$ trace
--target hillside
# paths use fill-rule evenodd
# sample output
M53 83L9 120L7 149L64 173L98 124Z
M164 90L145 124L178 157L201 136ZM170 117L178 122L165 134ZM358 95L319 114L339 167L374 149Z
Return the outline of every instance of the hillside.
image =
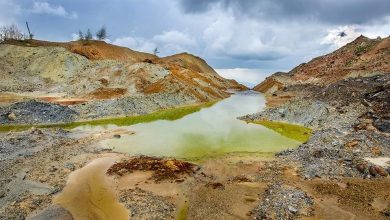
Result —
M20 46L31 47L61 47L66 49L70 52L81 55L91 60L101 60L108 59L120 61L133 62L138 62L142 61L146 59L154 59L158 57L151 54L135 51L128 48L109 44L103 41L92 40L87 42L85 41L58 42L54 42L35 40L27 40L23 41L11 40L7 40L4 44Z
M382 193L387 193L388 189L377 185L373 187L371 192L367 193L372 185L382 180L381 184L388 183L390 172L390 65L390 38L372 40L364 37L360 37L351 43L327 55L316 58L306 64L302 64L287 73L278 73L271 76L255 87L256 91L264 92L267 100L267 107L264 111L239 118L243 120L264 125L273 128L267 124L279 124L292 123L313 129L310 138L296 149L287 149L275 155L284 167L292 166L300 180L307 180L323 183L330 180L332 186L328 188L320 186L327 197L337 198L333 204L326 204L325 207L349 208L344 210L354 210L353 215L348 214L345 219L350 219L356 216L366 215L365 219L387 219L389 206L384 209L377 209L373 208L374 197ZM337 185L347 180L354 180L343 187ZM344 219L339 215L325 219ZM322 196L316 203L320 204L325 200ZM289 130L280 125L279 130ZM281 196L274 200L279 200L284 198ZM327 213L334 214L333 209ZM354 193L347 193L350 189ZM369 200L367 195L372 196Z
M208 102L228 97L230 89L242 90L247 88L234 81L225 79L220 76L201 58L188 54L180 54L162 58L150 54L134 51L130 49L113 45L98 41L58 43L33 40L31 41L8 41L0 44L0 75L3 79L0 83L0 95L3 99L3 104L8 104L25 98L29 99L33 98L63 105L68 105L84 114L91 115L85 117L99 117L100 113L93 113L94 109L98 110L102 106L110 106L106 103L113 99L127 104L112 110L106 108L103 116L128 115L137 114L141 112L148 112L148 109L133 111L138 106L128 106L129 100L140 99L148 103L151 110L173 106ZM157 96L162 97L158 104L155 100ZM123 110L118 112L118 108Z
M262 112L242 117L241 119L258 123L274 121L298 124L313 128L313 134L309 140L296 149L283 151L277 156L284 161L288 161L298 164L298 173L306 179L325 178L364 178L369 182L371 178L386 178L390 173L389 163L390 159L390 101L390 38L372 40L362 36L352 42L330 54L316 58L306 64L302 64L287 73L278 73L271 76L254 88L266 94L268 108ZM378 163L379 157L388 163Z
M301 84L324 85L328 85L342 79L345 79L350 77L365 76L381 73L390 73L390 37L382 39L370 39L364 36L360 36L352 42L329 54L315 58L307 63L304 63L298 66L289 72L284 74L275 74L269 77L254 88L256 91L268 93L272 93L276 90L278 90L284 87L283 85Z

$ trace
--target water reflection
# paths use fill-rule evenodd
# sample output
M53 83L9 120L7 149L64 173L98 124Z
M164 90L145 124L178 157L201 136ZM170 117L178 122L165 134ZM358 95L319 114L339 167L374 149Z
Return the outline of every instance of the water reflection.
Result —
M174 121L170 121L160 120L148 123L138 124L126 127L126 128L137 133L135 135L125 136L119 139L114 139L106 140L104 144L120 152L158 156L172 156L181 158L200 157L231 152L275 152L289 147L293 147L299 144L299 142L285 137L260 125L251 124L241 121L235 118L243 115L258 112L265 106L265 101L263 96L257 93L251 92L247 92L234 95L218 103L213 106Z

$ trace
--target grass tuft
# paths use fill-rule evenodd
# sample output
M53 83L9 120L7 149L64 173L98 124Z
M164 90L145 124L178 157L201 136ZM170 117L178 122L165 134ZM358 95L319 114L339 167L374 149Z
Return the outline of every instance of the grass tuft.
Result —
M303 126L292 124L281 122L265 120L257 120L259 121L254 121L253 123L262 125L263 126L275 131L276 132L286 137L296 140L300 142L305 142L309 139L312 134L312 129Z

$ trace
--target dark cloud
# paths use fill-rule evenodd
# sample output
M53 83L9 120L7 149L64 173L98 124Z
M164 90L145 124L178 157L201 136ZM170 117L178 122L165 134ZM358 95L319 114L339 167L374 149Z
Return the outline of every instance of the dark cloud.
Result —
M223 7L232 9L235 13L241 16L249 16L264 20L270 20L305 19L314 19L322 22L334 24L365 24L374 21L380 20L386 16L390 15L390 0L179 0L184 10L190 13L200 13L206 11L217 4Z
M234 59L239 60L251 61L252 60L267 61L278 60L288 55L286 54L280 53L276 51L265 51L267 52L259 53L244 53L246 52L238 53L227 53L226 56L227 56Z

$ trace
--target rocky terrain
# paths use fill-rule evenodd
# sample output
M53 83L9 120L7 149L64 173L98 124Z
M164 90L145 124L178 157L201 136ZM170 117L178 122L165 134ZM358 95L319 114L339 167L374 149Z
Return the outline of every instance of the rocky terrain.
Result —
M300 178L308 180L324 179L333 181L335 185L349 178L355 181L359 180L359 184L374 184L373 179L380 178L388 185L390 169L390 38L372 40L362 36L354 41L330 54L316 58L309 62L298 66L288 73L275 73L253 89L266 93L268 107L265 111L241 117L241 119L248 121L282 121L306 126L314 129L312 137L305 143L293 150L286 150L277 154L277 158L283 164L295 165ZM379 216L388 217L389 206L384 205L384 208ZM263 203L256 213L261 216L265 216L263 208L269 206ZM390 204L388 189L384 200L385 204ZM360 195L351 196L360 201ZM364 190L355 192L364 194ZM378 192L383 189L378 187Z
M265 81L254 87L254 90L266 93L272 93L277 90L279 90L287 85L299 85L304 84L325 86L346 78L361 76L367 76L390 72L390 59L389 55L390 49L390 37L382 39L370 39L364 36L360 36L352 42L329 54L312 59L310 62L301 64L287 73L280 72L274 74L266 79Z
M2 79L0 83L0 91L1 105L6 106L0 108L1 124L18 123L57 123L63 121L108 117L134 115L148 113L157 109L215 101L229 96L228 90L242 90L246 88L234 81L222 78L201 58L185 53L162 58L150 54L138 52L99 41L80 41L65 43L48 42L32 40L24 41L6 41L0 44L0 75ZM39 115L50 108L53 112L60 108L70 108L59 112L55 120L48 120L44 117L25 120L20 112L39 110L41 106L47 106L41 111L34 111L33 115ZM62 116L61 112L72 112L76 111L70 119L67 115ZM37 102L23 103L34 98ZM16 102L22 102L11 106Z
M262 120L282 121L306 126L313 129L313 136L296 149L285 150L272 157L262 154L240 152L221 155L194 161L185 161L169 158L130 155L115 152L105 144L104 140L122 138L135 132L116 128L112 129L81 131L50 128L19 131L0 132L0 219L30 219L35 220L70 219L141 219L388 219L390 215L390 133L390 86L388 38L371 40L361 37L343 48L298 67L289 73L277 73L255 88L265 93L268 107L262 112L240 118L249 122ZM18 41L0 45L0 74L5 80L0 82L1 95L0 124L30 124L59 123L114 116L145 114L158 109L216 100L229 96L228 89L244 89L241 85L221 78L201 59L186 53L162 58L99 42L56 43L36 41Z

